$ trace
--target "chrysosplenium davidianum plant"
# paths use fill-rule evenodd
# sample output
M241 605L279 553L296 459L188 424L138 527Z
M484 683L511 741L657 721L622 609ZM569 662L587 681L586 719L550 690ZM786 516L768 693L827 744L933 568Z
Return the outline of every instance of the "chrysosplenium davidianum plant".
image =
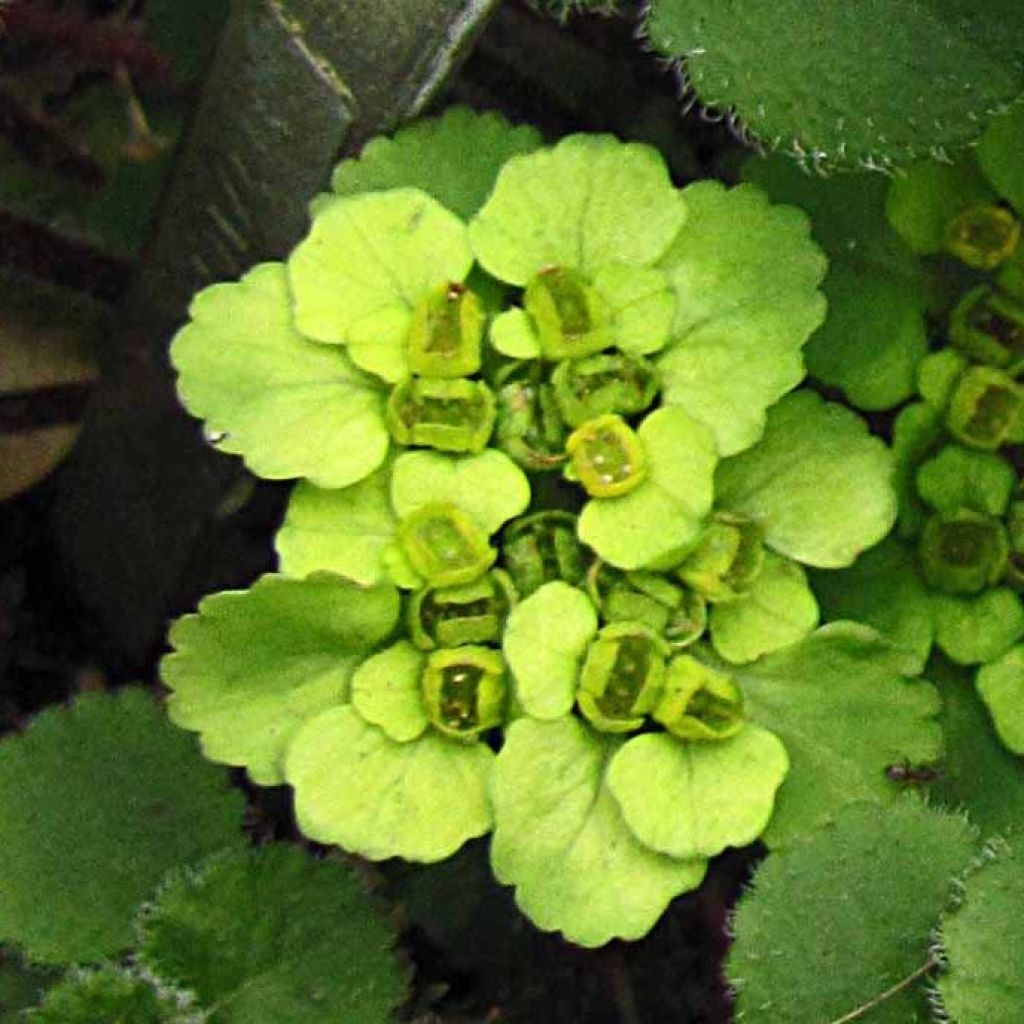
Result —
M804 375L801 348L826 312L818 287L826 265L799 210L772 205L756 187L700 182L678 190L654 149L604 136L573 135L552 146L494 116L455 110L371 145L336 170L332 193L314 201L311 230L285 263L258 265L237 283L215 285L198 295L172 350L183 401L227 450L265 478L299 478L276 543L281 568L246 591L213 595L174 626L163 669L173 721L199 733L209 758L246 767L256 783L292 785L298 821L307 836L369 857L435 861L490 831L492 868L534 922L587 946L645 934L673 896L699 885L710 857L762 837L773 846L820 825L850 801L893 798L887 764L937 757L936 695L901 650L854 622L823 625L803 567L842 568L887 534L897 515L890 453L855 414L798 387Z

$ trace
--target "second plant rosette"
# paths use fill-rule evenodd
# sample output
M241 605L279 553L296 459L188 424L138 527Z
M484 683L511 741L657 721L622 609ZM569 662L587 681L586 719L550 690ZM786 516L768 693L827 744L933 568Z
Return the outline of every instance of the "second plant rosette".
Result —
M492 829L491 863L534 922L587 946L645 934L673 896L699 885L710 857L763 836L771 846L820 825L853 799L892 799L886 764L937 757L936 695L899 650L854 622L823 626L803 568L840 569L887 534L896 516L890 453L853 412L796 389L804 374L800 348L823 318L822 258L799 211L771 205L755 187L700 182L678 190L654 149L604 136L571 136L552 146L496 117L457 110L372 144L336 170L333 193L316 199L310 233L286 260L201 292L172 350L184 404L259 476L299 479L276 543L281 570L245 591L214 595L173 626L163 670L173 720L199 733L209 758L246 767L256 783L292 785L298 821L306 835L375 859L439 860Z

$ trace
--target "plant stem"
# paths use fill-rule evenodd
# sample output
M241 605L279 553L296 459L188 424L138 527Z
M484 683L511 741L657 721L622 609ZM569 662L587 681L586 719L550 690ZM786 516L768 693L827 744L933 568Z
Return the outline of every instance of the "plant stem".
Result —
M841 1017L829 1022L829 1024L849 1024L854 1021L863 1018L867 1013L929 973L939 964L930 956L927 961L910 975L875 997L868 1002L858 1007Z

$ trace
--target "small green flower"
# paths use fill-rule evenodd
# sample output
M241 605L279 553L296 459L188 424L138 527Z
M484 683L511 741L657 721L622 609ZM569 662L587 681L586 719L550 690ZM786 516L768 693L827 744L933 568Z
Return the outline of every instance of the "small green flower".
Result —
M413 569L433 587L448 587L471 582L484 573L495 562L497 551L490 546L486 535L472 518L450 502L431 502L420 506L398 523L397 536L403 553Z
M987 203L967 207L950 220L946 227L944 242L945 249L969 267L979 270L992 270L1007 260L1013 253L1020 239L1021 224L1011 211L997 205Z
M986 451L994 451L1011 441L1021 440L1024 429L1024 389L1011 378L999 370L985 366L971 366L963 372L952 391L946 416L946 424L950 433L965 444Z
M981 363L1004 369L1018 366L1024 358L1024 303L983 283L969 291L954 308L950 318L949 336L953 344L967 356Z
M569 456L573 479L579 480L592 497L610 498L626 494L635 489L643 480L646 472L646 453L636 434L619 415L605 415L586 422L575 430L566 441L566 450Z
M622 572L597 560L587 573L587 591L605 622L633 621L642 623L662 637L672 650L681 649L696 641L704 632L708 622L706 601L701 595L676 583L662 575L642 571Z
M575 585L582 582L586 573L587 555L577 536L577 517L567 512L550 510L515 519L505 530L502 545L504 562L519 594L525 598L547 582L562 581Z
M690 655L680 655L672 660L664 684L663 692L652 714L653 718L679 739L698 741L719 741L737 734L744 726L743 695L730 675L711 668Z
M624 417L646 412L654 402L659 388L659 379L655 366L642 357L619 354L603 353L584 358L566 360L558 364L551 376L551 384L562 419L570 426L576 428L591 420L607 414L615 414Z
M581 711L594 727L603 732L619 733L632 732L639 728L658 703L665 671L665 660L670 652L668 645L646 625L634 622L617 622L602 629L588 647L580 673L576 694L576 701Z
M428 587L415 592L407 605L407 620L411 638L419 649L429 651L436 648L499 642L507 615L516 602L516 593L508 574L501 570L495 570L467 584L445 587Z
M567 429L559 408L554 385L546 379L538 363L517 363L502 368L496 376L497 418L496 445L524 469L535 472L552 469L564 463L566 457L564 447Z
M721 512L716 514L693 553L675 570L678 577L710 602L724 602L736 599L748 591L761 572L765 557L764 530L757 522L740 516Z
M1010 550L1006 529L998 519L968 510L962 510L951 515L934 515L926 521L920 540L919 549L923 574L929 585L939 591L952 594L975 594L995 584L1003 576Z
M426 583L442 587L468 583L482 575L498 557L489 539L504 523L525 511L531 498L528 478L507 456L492 449L476 454L448 455L432 451L406 451L365 481L344 490L325 490L301 483L293 493L284 523L275 540L283 571L300 577L313 569L327 569L364 584L390 579L406 589L418 589Z
M408 356L410 372L429 377L452 378L466 377L478 371L481 365L481 346L487 317L478 296L461 284L449 282L428 293L414 306L408 336Z
M444 734L462 740L476 739L480 733L503 723L505 717L506 687L504 678L505 666L500 654L489 648L477 646L462 646L454 648L443 648L429 654L421 680L425 705L430 722Z
M493 393L483 382L464 378L454 379L423 377L411 377L399 382L392 390L387 407L387 422L391 435L398 443L409 446L425 446L448 452L480 452L487 447L495 422L495 401Z

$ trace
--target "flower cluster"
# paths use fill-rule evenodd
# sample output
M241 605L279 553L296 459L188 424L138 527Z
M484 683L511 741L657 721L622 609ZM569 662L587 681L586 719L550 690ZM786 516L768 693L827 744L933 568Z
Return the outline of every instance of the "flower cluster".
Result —
M979 150L951 167L921 168L893 187L888 210L893 224L916 251L948 260L947 271L961 285L959 296L943 314L935 344L916 366L916 400L899 411L892 430L901 505L896 536L860 559L853 569L837 574L828 586L876 597L886 592L869 621L924 659L934 643L952 662L977 668L977 688L1007 749L1024 754L1024 494L1019 457L1024 435L1024 250L1021 240L1024 186L1020 179L1019 139L1024 117L1019 111L993 122ZM840 597L835 603L856 614L851 602Z
M573 135L550 147L495 116L456 110L372 145L336 170L332 194L316 198L310 232L286 260L201 292L172 348L183 403L259 476L298 479L276 543L281 569L246 591L213 595L173 627L163 670L173 720L200 733L208 757L247 768L255 782L291 784L302 831L371 858L441 859L492 829L491 864L533 921L588 946L646 933L672 896L700 884L709 857L762 836L777 843L821 823L851 799L892 797L884 766L898 754L919 762L936 756L935 698L897 649L854 622L823 626L803 567L842 568L886 535L897 515L890 452L851 411L801 391L803 343L823 319L822 258L799 211L771 205L757 188L704 182L677 189L655 150L604 136Z

